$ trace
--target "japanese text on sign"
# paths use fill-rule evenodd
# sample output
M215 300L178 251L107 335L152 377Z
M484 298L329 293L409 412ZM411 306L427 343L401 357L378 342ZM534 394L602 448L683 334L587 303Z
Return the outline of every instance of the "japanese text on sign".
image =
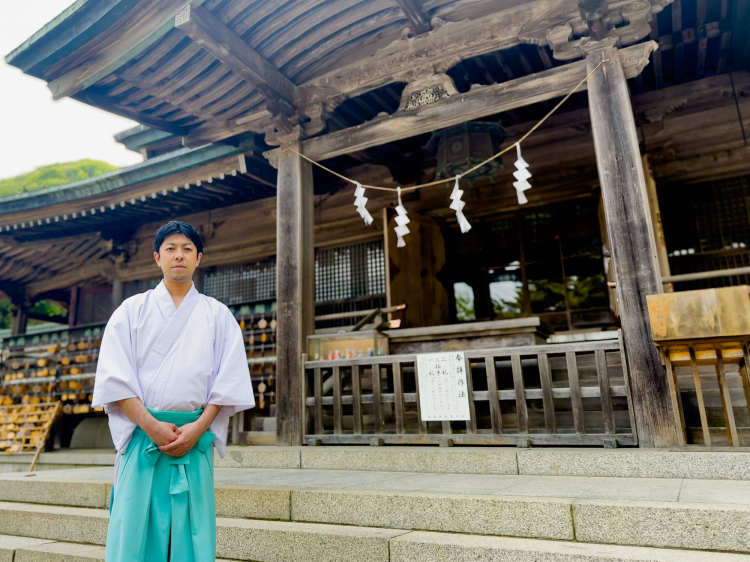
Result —
M463 352L422 354L417 356L420 409L420 417L424 421L470 420L469 395L465 358Z

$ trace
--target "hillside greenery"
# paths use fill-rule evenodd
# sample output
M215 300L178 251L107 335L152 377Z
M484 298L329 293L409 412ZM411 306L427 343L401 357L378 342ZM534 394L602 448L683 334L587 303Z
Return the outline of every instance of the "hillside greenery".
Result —
M0 181L0 197L35 191L40 189L74 182L97 176L118 168L103 161L86 159L77 161L50 165L40 167L31 172L6 179Z

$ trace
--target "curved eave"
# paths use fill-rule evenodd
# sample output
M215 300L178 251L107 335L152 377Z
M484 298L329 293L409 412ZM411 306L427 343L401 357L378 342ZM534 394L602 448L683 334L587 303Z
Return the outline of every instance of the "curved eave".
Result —
M123 145L129 150L136 152L140 152L140 150L159 143L176 138L171 133L159 130L143 125L139 125L135 127L121 132L114 136L115 141Z
M44 79L43 73L46 68L61 60L101 33L135 5L139 0L78 0L48 23L5 57L6 63L20 69L27 74Z
M92 178L72 183L31 192L0 198L0 216L78 200L127 188L142 182L150 181L195 168L213 161L241 154L254 147L253 143L248 142L235 146L213 144L195 149L184 148L172 153L153 158L132 166L120 169Z

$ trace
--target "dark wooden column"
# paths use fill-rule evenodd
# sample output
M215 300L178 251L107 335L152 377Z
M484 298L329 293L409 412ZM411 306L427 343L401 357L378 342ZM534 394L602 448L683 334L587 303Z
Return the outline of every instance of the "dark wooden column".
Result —
M196 288L199 293L203 293L205 285L205 269L200 267L195 270L193 277L193 282Z
M293 152L283 150L288 147L300 150L299 140L281 146L278 168L277 193L277 261L276 265L277 283L277 408L276 412L277 432L277 445L302 445L304 413L302 401L302 371L301 356L304 350L305 338L314 331L314 265L313 192L311 164Z
M639 440L641 447L664 447L678 445L678 436L673 415L666 372L652 339L646 300L647 295L662 292L661 279L654 240L644 175L627 83L613 37L588 44L586 48L587 67L590 72L603 59L609 59L591 77L588 82L589 102L595 148L608 234L612 250L617 295L626 349Z
M122 303L124 299L124 292L123 281L116 277L113 280L111 299L111 311L114 312Z
M17 305L12 319L11 331L11 335L15 336L23 334L26 332L27 324L27 312L25 306L21 305Z

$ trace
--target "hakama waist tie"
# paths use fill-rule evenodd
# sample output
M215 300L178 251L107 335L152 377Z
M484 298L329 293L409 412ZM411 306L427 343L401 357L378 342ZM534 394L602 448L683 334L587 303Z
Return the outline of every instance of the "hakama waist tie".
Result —
M206 431L187 454L181 457L174 457L161 452L158 447L141 428L136 428L129 444L122 456L117 480L116 495L112 494L110 501L110 520L106 548L106 562L214 562L216 546L215 500L213 482L213 452L211 445L215 437L214 432ZM191 412L161 411L146 407L157 420L180 426L197 421L202 413L202 409Z

